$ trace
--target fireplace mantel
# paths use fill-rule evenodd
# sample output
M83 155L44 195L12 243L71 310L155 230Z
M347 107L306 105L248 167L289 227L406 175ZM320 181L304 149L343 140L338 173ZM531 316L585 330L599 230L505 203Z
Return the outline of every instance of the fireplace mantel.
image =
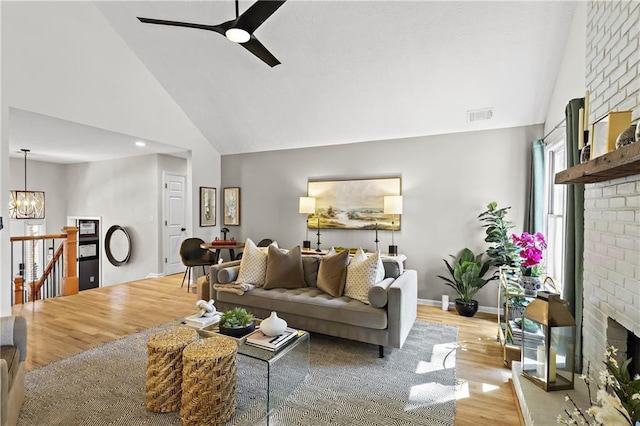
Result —
M596 158L586 163L575 166L556 174L555 179L555 184L595 183L613 179L640 174L640 142L636 142Z

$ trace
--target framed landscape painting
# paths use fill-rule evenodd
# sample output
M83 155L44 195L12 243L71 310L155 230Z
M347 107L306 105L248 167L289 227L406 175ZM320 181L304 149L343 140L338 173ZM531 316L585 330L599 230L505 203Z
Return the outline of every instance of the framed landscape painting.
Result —
M233 226L240 225L240 187L229 187L223 189L223 203L224 207L223 220L224 225Z
M339 229L370 230L374 229L385 230L391 230L394 221L393 230L401 230L400 215L384 214L384 197L391 195L401 195L401 177L388 178L320 181L308 181L308 196L316 198L316 214L309 215L308 225L309 229L316 229L320 223L319 227L325 229Z
M200 187L200 227L216 226L216 188L208 187Z

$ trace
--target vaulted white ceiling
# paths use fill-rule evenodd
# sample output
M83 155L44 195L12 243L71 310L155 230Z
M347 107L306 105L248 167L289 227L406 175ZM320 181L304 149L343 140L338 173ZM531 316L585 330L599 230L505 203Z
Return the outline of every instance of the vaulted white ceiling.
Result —
M187 1L95 2L104 17L210 142L222 154L228 154L389 139L536 124L544 121L575 4L561 1L490 1L409 1L395 0L359 1L289 0L255 32L255 36L283 63L272 68L221 35L207 31L139 23L137 16L215 25L234 18L234 1ZM467 111L492 107L493 113L491 120L467 122ZM254 2L241 0L240 14Z

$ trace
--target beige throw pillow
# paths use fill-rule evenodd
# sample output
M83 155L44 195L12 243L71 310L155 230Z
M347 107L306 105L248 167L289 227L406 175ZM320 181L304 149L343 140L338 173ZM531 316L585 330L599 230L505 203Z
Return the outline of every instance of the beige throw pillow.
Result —
M347 268L347 274L344 295L351 298L362 301L364 303L369 304L368 295L369 289L376 284L384 279L384 269L379 252L375 253L368 257L361 248L359 248Z
M318 289L334 297L339 297L343 294L345 286L347 270L347 267L349 263L349 254L346 250L336 254L326 255L321 259L318 273L317 284Z
M260 250L250 238L247 238L244 248L237 280L238 283L243 283L252 284L258 287L264 286L265 282L267 267L267 253Z
M306 283L304 279L301 250L299 245L285 253L275 247L269 245L268 252L265 289L282 288L286 288L290 289L297 288L306 287Z

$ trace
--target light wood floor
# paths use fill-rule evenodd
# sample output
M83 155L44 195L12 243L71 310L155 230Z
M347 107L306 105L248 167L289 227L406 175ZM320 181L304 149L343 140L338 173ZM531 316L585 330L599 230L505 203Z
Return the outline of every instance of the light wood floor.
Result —
M14 306L12 313L26 317L28 325L28 347L27 370L31 370L113 340L186 315L193 312L196 295L187 293L186 288L180 288L182 274L168 277L142 280L83 292L77 295L52 299ZM418 309L418 316L420 320L457 326L459 331L459 346L456 368L460 389L457 402L456 425L522 425L510 381L510 371L502 366L502 349L496 341L496 318L492 315L479 313L473 318L460 317L454 310L443 312L440 308L420 305Z

